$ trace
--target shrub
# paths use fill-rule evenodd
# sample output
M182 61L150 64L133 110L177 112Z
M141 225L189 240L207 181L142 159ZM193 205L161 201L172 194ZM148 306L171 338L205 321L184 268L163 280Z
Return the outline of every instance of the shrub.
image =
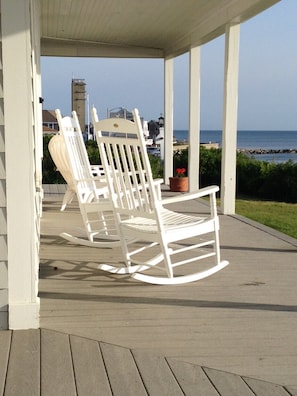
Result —
M237 194L259 199L271 200L290 203L297 203L297 163L290 161L278 164L257 160L243 153L237 153ZM221 185L221 157L222 153L220 149L207 149L202 146L200 149L200 160L199 179L199 185L203 187L214 184ZM43 169L43 184L58 183L65 183L64 179L56 169L48 150L48 142L52 136L44 136L43 140L44 144ZM173 164L174 170L177 168L184 168L188 169L188 149L174 152L173 159ZM100 157L96 141L89 140L86 144L87 150L91 164L100 164ZM163 171L164 165L162 160L158 157L149 155L153 176L155 178L163 178Z
M253 191L256 192L260 191L261 187L263 184L266 171L267 163L249 158L246 154L242 153L237 153L237 193L242 194L246 194L251 195Z
M204 187L210 185L220 185L221 181L221 149L207 149L201 145L200 150L200 170L199 174L200 178L199 183L200 187Z
M95 165L100 165L101 163L98 146L97 147L97 142L94 140L90 140L86 142L86 146L89 158L90 164Z
M290 161L287 162L278 164L271 164L269 171L266 175L265 180L262 187L260 191L264 198L270 199L276 201L280 201L290 203L297 203L297 163Z
M43 180L43 184L63 184L66 182L65 181L60 173L57 169L52 159L48 149L48 144L50 140L53 137L50 135L45 135L43 138L43 157L42 164Z
M160 157L151 155L149 155L149 158L151 166L153 178L162 178L164 177L163 172L164 174L164 164Z
M283 163L274 163L257 160L250 158L246 155L238 154L237 159L237 194L245 194L256 198L291 203L297 203L297 164L290 161Z

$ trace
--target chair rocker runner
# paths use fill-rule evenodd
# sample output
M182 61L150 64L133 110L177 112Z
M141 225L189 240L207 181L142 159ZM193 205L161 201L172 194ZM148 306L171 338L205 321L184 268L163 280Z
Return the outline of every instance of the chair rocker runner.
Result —
M108 197L108 190L102 168L98 166L92 169L85 146L76 112L72 112L72 117L62 117L60 110L56 109L56 114L59 125L61 136L53 142L51 150L54 154L58 169L64 169L62 174L68 184L68 188L63 201L69 202L76 193L83 222L87 238L76 237L67 233L61 233L62 237L74 243L94 247L105 247L120 246L119 238L115 228L112 204Z
M211 275L227 266L229 262L220 260L219 231L219 222L216 206L216 192L220 189L216 186L204 188L195 192L161 200L154 186L150 164L146 149L141 123L137 109L133 109L134 122L125 119L111 118L99 121L94 123L99 151L115 213L115 221L121 241L121 245L125 263L124 267L118 267L107 264L103 264L98 267L111 273L130 274L134 279L155 284L180 284L195 281ZM167 209L164 205L196 199L208 195L210 199L210 214L206 217L184 214ZM136 238L138 243L130 244L126 243L129 238Z

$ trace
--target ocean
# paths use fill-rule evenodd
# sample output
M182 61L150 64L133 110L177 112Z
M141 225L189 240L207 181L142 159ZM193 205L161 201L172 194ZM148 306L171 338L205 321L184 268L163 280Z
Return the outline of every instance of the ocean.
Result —
M297 150L297 131L257 131L253 130L251 131L245 130L247 131L238 131L237 136L237 148L240 149L269 150ZM252 156L257 159L265 161L278 163L290 160L297 162L297 153L270 153L268 154L253 154ZM217 142L221 148L222 142L222 131L218 130L202 130L200 138L201 143ZM174 136L176 140L185 142L188 141L188 130L174 130Z

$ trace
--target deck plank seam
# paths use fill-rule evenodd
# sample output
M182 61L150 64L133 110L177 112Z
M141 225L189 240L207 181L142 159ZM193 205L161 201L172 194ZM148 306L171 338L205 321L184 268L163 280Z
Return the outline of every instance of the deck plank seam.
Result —
M137 369L138 373L140 377L144 387L147 394L148 395L149 395L149 391L146 385L142 374L136 360L132 349L129 348L132 358Z
M186 396L186 395L176 375L174 372L174 371L170 365L168 361L168 359L165 355L164 359L166 363L168 368L172 374L176 382L184 395Z
M240 377L246 385L251 391L255 396L257 396L253 389L245 379L243 376L240 376Z
M112 389L110 377L108 373L107 367L106 364L104 357L103 352L101 348L101 341L97 341L98 346L101 357L104 367L106 376L108 380L108 383L111 394L114 394Z
M219 396L224 396L217 387L214 382L211 378L209 374L208 375L206 368L207 370L207 367L201 366L201 368L204 373L208 379L210 383L216 391L217 392Z
M37 329L39 341L39 388L40 396L42 391L41 384L42 386L41 379L42 372L41 365L41 328L39 328Z
M75 369L74 364L74 359L72 347L71 340L71 335L69 334L66 335L68 336L67 338L69 346L69 348L71 359L72 372L73 376L74 383L76 394L76 395L80 394L78 392L77 384L77 381Z
M110 390L112 395L114 395L114 391L113 391L111 379L109 374L108 370L104 356L101 346L102 342L100 341L96 341L98 342L99 350L101 354L102 360L104 366L105 372L107 377Z
M5 394L7 382L9 368L11 353L13 338L13 332L11 331L10 330L9 345L7 356L6 367L5 377L3 385L3 395Z
M286 386L285 386L283 387L286 392L287 392L289 396L296 396L288 390Z

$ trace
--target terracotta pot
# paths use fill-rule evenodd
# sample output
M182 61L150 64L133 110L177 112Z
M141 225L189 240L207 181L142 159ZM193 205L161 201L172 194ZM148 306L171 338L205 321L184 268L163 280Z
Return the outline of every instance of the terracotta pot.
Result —
M188 177L171 177L170 176L169 181L170 190L174 192L187 192L188 190Z

